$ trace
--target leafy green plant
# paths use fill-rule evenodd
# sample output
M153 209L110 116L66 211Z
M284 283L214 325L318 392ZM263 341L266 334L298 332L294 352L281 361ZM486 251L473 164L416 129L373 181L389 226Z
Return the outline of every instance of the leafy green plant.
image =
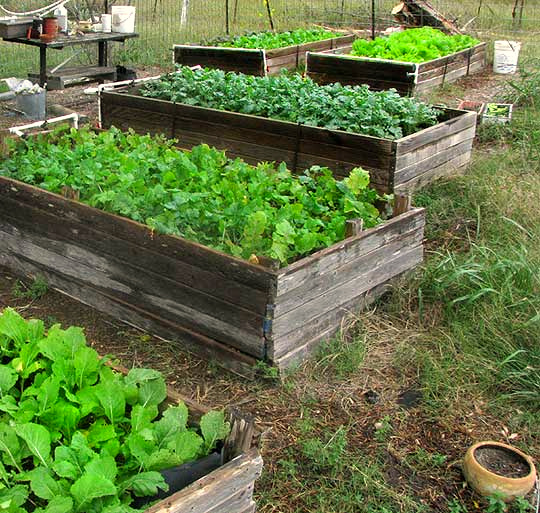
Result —
M12 294L15 299L21 299L36 300L41 298L47 293L48 289L48 284L45 279L41 277L37 277L30 285L27 285L23 282L19 280L16 281L12 289Z
M159 372L149 369L133 368L124 376L112 370L86 342L82 330L73 326L64 331L59 325L52 326L46 334L43 322L38 320L27 321L9 307L0 314L0 346L2 350L0 364L0 499L1 509L11 513L33 512L38 513L128 513L135 510L130 505L134 497L154 496L159 489L168 490L160 471L207 455L228 433L229 427L222 412L211 411L200 419L200 432L188 427L188 408L182 403L160 410L167 394L164 380Z
M509 115L510 107L508 104L486 103L486 114L490 116L504 117Z
M394 429L392 425L390 416L386 415L376 424L376 429L374 435L375 440L380 443L383 443L387 441L391 435Z
M178 150L166 139L121 132L115 129L99 133L88 130L68 130L62 129L49 136L40 136L17 143L12 149L11 157L0 163L0 175L9 176L54 192L60 192L64 185L80 191L80 200L92 206L142 222L159 232L178 235L247 260L253 255L264 255L283 263L344 239L346 219L362 217L367 228L380 223L379 211L372 204L380 198L369 186L369 174L358 167L346 178L337 182L327 168L313 167L298 176L292 175L283 164L263 163L253 167L238 159L229 161L224 152L202 145L193 148L191 152Z
M399 61L420 63L435 59L475 46L479 41L467 35L447 35L439 30L429 27L422 27L395 33L387 37L378 37L373 40L358 39L353 42L351 54L357 56L395 60Z
M215 40L208 43L223 47L258 49L273 49L296 45L328 39L340 36L341 34L324 29L318 28L310 29L296 29L291 31L281 32L254 32L239 36L226 40Z
M503 499L505 495L499 492L494 492L493 494L487 497L488 505L485 513L505 513L507 509L507 506Z
M322 439L311 437L301 442L301 446L303 455L310 460L311 464L321 469L335 469L339 467L347 447L347 431L344 426L340 426L335 432L330 434L326 439Z
M260 116L313 126L374 136L383 138L396 139L437 123L437 110L413 98L401 97L394 91L371 92L368 86L344 86L340 84L318 85L310 79L294 74L283 73L279 76L259 77L217 70L193 70L187 67L180 67L177 73L164 75L158 80L150 82L141 87L140 92L143 96L162 99L185 104Z

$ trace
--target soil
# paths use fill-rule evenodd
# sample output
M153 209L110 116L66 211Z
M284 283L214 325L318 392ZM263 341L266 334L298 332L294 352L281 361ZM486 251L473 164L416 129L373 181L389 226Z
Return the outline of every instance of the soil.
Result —
M503 477L514 478L519 478L526 477L530 472L530 467L526 460L518 454L505 448L496 446L484 446L475 450L474 455L479 464L491 472Z

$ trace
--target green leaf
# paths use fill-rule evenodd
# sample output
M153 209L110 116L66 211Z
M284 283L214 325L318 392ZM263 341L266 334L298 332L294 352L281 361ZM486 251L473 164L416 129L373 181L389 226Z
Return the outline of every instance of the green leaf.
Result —
M168 468L175 467L185 462L177 454L169 449L160 449L152 451L142 464L145 469L151 471L159 471Z
M48 467L50 462L51 438L48 430L43 426L33 423L28 423L15 426L15 431L18 436L23 439L31 452L45 467Z
M49 376L41 385L37 394L37 400L39 405L39 409L40 413L42 413L51 407L58 399L59 395L60 383L58 379L53 376Z
M91 474L84 474L71 486L70 490L76 502L76 511L83 513L88 505L94 500L98 498L116 495L117 489L111 481L99 475Z
M175 439L171 444L174 448L174 450L182 463L194 460L200 456L203 443L203 439L196 433L192 431L185 431L176 435Z
M206 450L209 451L213 448L218 440L222 440L229 434L230 428L230 424L225 421L224 411L210 411L202 416L200 422L200 427L205 443Z
M3 396L8 393L18 380L18 374L11 368L5 365L0 365L0 394Z
M158 409L156 405L146 406L147 407L137 404L131 409L131 426L132 432L137 433L151 425L152 420L156 418L158 414Z
M27 500L29 493L28 486L18 484L6 489L0 490L0 504L4 504L8 502L16 506L23 506ZM10 511L8 506L6 509Z
M73 362L75 370L75 381L79 389L83 389L84 387L94 385L97 381L99 370L102 364L97 353L93 348L87 347L81 347L75 351Z
M348 176L343 181L347 186L352 193L356 195L360 193L365 190L368 185L370 181L369 173L365 170L357 167L352 170Z
M156 471L147 471L135 475L122 482L119 486L124 490L132 490L135 496L139 497L152 496L156 495L159 489L164 491L168 491L168 486L166 483L162 474Z
M116 433L114 427L111 425L106 423L105 419L99 418L89 427L88 432L87 439L90 447L93 447L101 443L116 438Z
M125 412L126 403L123 393L123 387L116 381L109 382L103 382L95 387L95 394L102 408L105 415L114 426L117 423L123 419Z
M155 440L158 447L159 448L166 446L180 431L185 431L188 417L188 409L184 403L181 403L176 406L167 408L160 420L154 423L153 427Z
M47 468L40 466L27 473L27 475L30 479L30 487L34 494L39 497L46 500L50 500L57 496L61 495L63 493L63 489L59 481L56 481L51 475Z
M167 395L166 386L162 375L157 371L149 369L143 369L135 368L130 370L125 379L127 384L136 384L139 388L139 404L145 406L158 405L163 402Z
M58 496L51 499L48 504L43 513L73 513L73 501L71 497L62 496Z
M112 482L116 479L117 473L118 472L115 460L112 456L100 456L94 458L86 464L85 469L85 473L93 475L98 475Z
M19 472L22 472L21 465L21 458L22 452L19 440L14 428L7 424L0 424L0 449L5 455L4 461L7 465L15 467Z
M6 336L20 346L28 339L28 324L13 308L6 308L0 315L0 333Z

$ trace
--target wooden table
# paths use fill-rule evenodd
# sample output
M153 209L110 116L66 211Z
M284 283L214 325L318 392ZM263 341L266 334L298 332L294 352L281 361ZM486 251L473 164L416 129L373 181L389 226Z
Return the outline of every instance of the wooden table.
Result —
M53 42L44 42L39 39L15 38L5 38L4 41L39 47L40 53L40 69L39 74L29 74L29 77L39 82L42 87L47 83L47 89L62 89L69 78L76 79L78 75L102 81L107 78L114 79L116 75L115 68L108 68L108 50L107 46L108 42L123 42L127 39L138 37L138 33L109 33L98 32L81 35L59 35ZM64 69L61 74L47 73L47 49L53 49L60 50L66 47L86 44L98 44L98 66Z

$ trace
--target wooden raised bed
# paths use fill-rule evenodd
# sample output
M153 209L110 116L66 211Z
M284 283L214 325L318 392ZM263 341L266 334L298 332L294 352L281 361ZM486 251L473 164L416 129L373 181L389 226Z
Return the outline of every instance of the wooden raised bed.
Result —
M283 161L293 170L302 170L314 165L328 166L339 177L346 176L352 168L360 166L370 171L372 185L380 191L386 193L411 191L439 177L454 173L469 162L476 126L476 113L441 108L441 123L397 140L392 140L297 124L255 116L186 105L139 96L136 88L125 88L114 91L103 91L100 98L100 111L103 128L114 126L126 130L130 128L140 133L162 134L178 140L178 146L188 149L203 142L228 151L229 155L240 157L251 163L263 161Z
M210 46L180 45L174 45L174 64L190 66L199 65L210 68L216 68L228 71L234 71L252 75L262 76L279 73L282 68L295 69L304 64L307 51L321 52L345 48L349 48L356 37L353 34L329 39L269 50L260 49L231 48Z
M376 90L395 89L401 94L415 94L427 91L445 83L451 83L462 77L467 76L484 68L486 64L486 43L481 43L473 47L436 59L421 64L363 57L356 57L339 53L320 53L308 52L306 60L306 74L316 82L322 84L338 82L349 85L358 85L365 84Z
M114 317L176 343L188 350L241 374L250 374L259 359L282 368L302 359L322 341L339 330L343 318L380 295L389 280L412 268L422 261L423 246L424 213L422 209L411 209L375 227L350 236L343 241L278 270L252 264L179 237L159 234L144 225L88 206L78 202L5 177L0 177L0 264L16 274L43 278L54 288Z

